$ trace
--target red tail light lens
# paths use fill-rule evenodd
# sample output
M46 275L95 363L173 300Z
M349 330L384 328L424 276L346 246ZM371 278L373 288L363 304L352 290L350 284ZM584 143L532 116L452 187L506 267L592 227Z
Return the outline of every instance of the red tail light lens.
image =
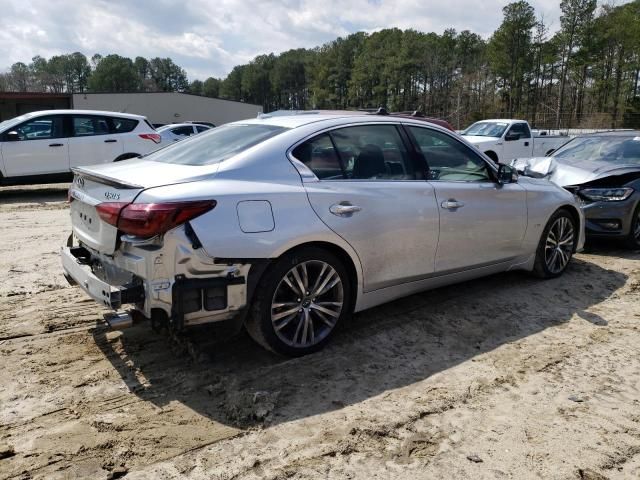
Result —
M217 205L214 200L208 201L196 201L149 204L130 204L121 210L117 224L118 229L128 234L143 237L149 237L161 234L211 210Z
M154 143L159 144L161 141L161 135L156 133L147 133L143 134L139 134L140 138L148 140L152 140Z
M113 226L117 226L119 216L121 211L127 204L122 202L106 202L100 204L96 206L97 213L103 221Z

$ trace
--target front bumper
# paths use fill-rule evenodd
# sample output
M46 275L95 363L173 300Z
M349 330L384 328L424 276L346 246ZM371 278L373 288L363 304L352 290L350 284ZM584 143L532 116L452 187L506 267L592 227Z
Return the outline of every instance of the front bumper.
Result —
M587 204L583 204L582 209L584 213L585 219L586 234L591 237L626 237L631 230L633 219L633 213L635 210L638 199L635 194L626 200L618 202L595 202Z

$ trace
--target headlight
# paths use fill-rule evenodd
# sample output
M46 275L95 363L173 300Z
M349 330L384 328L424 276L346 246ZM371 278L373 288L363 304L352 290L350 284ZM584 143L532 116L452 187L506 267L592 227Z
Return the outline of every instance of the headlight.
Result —
M621 201L625 200L634 192L633 188L624 187L622 188L587 188L579 191L580 195L592 201Z

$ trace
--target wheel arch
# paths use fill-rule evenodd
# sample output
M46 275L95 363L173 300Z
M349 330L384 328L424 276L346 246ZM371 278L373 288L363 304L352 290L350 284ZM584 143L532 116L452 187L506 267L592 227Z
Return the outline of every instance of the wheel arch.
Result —
M124 153L120 155L114 159L114 162L122 161L128 159L136 158L140 156L140 154L131 152L127 152L129 153Z
M250 289L248 301L250 302L255 292L255 287L268 269L274 261L284 255L293 253L297 250L308 247L320 248L333 254L341 261L347 271L351 285L352 305L355 306L358 299L359 294L362 289L362 279L359 259L352 257L356 254L351 254L343 247L331 242L320 240L304 242L291 247L280 253L277 257L255 264L250 271L249 276L250 286L254 287Z
M579 232L582 227L581 218L580 214L575 205L565 204L557 208L552 214L552 215L561 210L567 211L571 216L574 222ZM574 244L574 252L575 254L578 244L577 240Z
M483 153L490 158L495 162L499 162L499 158L496 152L492 150L488 150Z

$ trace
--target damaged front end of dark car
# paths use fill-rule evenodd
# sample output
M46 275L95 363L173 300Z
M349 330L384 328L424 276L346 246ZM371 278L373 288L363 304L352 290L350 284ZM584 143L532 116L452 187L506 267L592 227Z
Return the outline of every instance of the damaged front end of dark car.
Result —
M520 174L536 178L546 178L572 192L579 200L585 215L587 236L593 238L615 238L624 241L627 246L635 249L640 248L640 131L616 131L577 137L570 141L549 157L517 159L511 163Z

